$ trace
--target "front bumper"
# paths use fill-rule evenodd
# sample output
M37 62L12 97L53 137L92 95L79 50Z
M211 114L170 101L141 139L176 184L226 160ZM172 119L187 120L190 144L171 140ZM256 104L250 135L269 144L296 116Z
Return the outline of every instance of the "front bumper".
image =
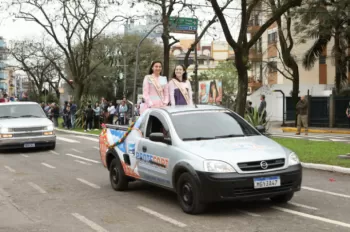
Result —
M295 165L283 170L273 171L262 173L245 174L239 173L215 173L197 172L200 184L201 202L213 202L229 200L256 200L275 196L292 192L300 191L302 179L302 169L301 165ZM278 187L274 187L258 189L254 189L254 178L265 177L269 177L272 176L279 176L281 180L281 185Z
M16 149L21 148L25 148L23 144L35 144L35 148L45 147L49 147L55 145L56 141L56 136L54 135L50 135L46 136L40 136L12 138L1 138L0 141L0 150Z

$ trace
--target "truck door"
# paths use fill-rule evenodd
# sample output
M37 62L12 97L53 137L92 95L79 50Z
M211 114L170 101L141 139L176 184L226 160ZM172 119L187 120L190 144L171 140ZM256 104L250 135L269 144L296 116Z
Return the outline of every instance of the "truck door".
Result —
M163 115L158 112L152 112L149 116L144 136L138 145L137 149L136 158L138 161L138 170L142 178L149 182L168 187L172 187L171 184L171 171L169 170L169 166L171 162L171 158L169 154L172 154L173 147L170 145L171 137L169 130L169 127ZM149 140L152 133L163 133L164 137L169 142L158 142Z

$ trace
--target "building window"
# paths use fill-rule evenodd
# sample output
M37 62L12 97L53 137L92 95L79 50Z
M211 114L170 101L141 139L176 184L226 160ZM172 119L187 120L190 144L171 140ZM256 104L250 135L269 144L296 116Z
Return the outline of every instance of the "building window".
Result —
M268 44L271 44L277 42L277 32L273 32L273 33L268 34Z

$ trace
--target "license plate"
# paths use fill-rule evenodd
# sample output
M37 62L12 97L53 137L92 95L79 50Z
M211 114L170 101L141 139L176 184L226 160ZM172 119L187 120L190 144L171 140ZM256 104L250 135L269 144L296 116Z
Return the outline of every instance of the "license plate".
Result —
M35 143L32 143L28 144L24 144L24 148L31 148L35 147Z
M281 185L280 177L278 176L274 176L272 177L268 177L254 178L254 187L255 189L266 188L273 187L277 187Z

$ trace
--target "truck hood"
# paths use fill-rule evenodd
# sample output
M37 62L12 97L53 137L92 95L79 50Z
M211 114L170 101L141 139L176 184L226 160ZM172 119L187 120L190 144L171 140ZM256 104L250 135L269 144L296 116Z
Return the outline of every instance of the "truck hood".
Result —
M53 124L52 121L46 118L14 118L10 119L1 119L0 122L0 127L13 128L21 128L34 127L38 127L49 126Z
M184 150L202 157L202 158L210 160L218 160L223 161L229 163L234 166L238 163L242 162L259 161L273 159L279 159L283 158L287 159L290 151L271 139L264 136L248 136L246 137L242 137L208 140L183 142L181 146Z

